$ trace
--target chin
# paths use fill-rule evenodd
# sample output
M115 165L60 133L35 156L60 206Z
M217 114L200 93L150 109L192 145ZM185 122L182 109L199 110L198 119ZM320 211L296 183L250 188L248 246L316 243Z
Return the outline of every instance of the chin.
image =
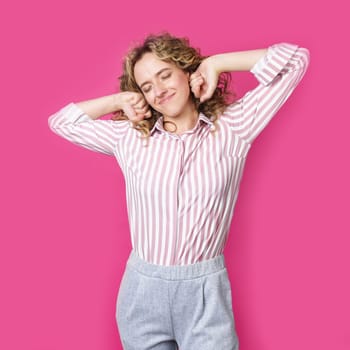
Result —
M155 109L164 116L168 117L169 118L176 118L180 116L188 107L187 103L189 102L187 100L183 101L179 101L175 100L170 102L169 101L168 105L164 106L166 108Z
M166 116L170 118L176 118L181 115L181 113L185 110L185 106L180 107L180 109L178 105L177 104L176 108L171 108L171 106L170 106L162 111L164 112L160 112L165 116Z
M167 113L165 112L164 111L163 116L167 116L166 117L175 119L181 115L181 112L179 111L174 111L172 112Z

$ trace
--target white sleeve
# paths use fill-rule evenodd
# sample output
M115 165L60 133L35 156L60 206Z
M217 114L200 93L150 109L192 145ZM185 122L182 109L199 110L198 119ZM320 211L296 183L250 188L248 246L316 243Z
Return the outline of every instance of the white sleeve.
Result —
M308 49L300 47L296 45L287 43L279 43L269 47L267 52L250 70L255 76L259 82L258 86L252 90L248 91L242 98L228 106L223 116L225 117L232 130L248 143L252 143L273 117L285 102L299 83L304 75L309 64L310 56Z
M75 103L71 102L55 113L50 116L48 120L48 124L51 130L55 133L73 143L91 150L109 155L113 155L119 139L125 135L130 125L130 121L126 120L117 121L109 120L94 120L82 111Z

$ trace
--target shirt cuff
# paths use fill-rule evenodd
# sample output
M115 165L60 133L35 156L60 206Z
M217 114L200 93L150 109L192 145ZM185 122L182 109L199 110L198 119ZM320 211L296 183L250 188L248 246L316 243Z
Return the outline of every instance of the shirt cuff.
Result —
M92 120L92 118L87 115L82 109L78 107L76 103L72 102L67 105L61 109L60 114L66 115L65 116L65 120L72 123L79 123Z
M274 79L282 70L286 65L293 55L298 48L298 45L287 43L279 43L273 45L269 47L267 52L262 58L257 61L250 71L254 74L258 81L264 85L267 85L274 80Z

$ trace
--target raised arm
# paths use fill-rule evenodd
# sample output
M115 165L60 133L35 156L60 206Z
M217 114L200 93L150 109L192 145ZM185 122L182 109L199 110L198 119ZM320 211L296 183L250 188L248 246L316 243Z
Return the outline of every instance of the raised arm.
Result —
M196 71L191 76L191 87L194 94L202 102L209 99L217 86L219 75L224 72L241 71L248 71L267 53L267 49L257 49L255 50L241 51L225 53L214 55L207 58L202 62Z
M143 97L140 93L130 92L121 92L119 93L79 102L75 104L94 120L104 115L106 115L119 110L123 110L128 117L131 121L139 121L146 117L151 116L149 108L146 102Z
M135 121L140 120L150 115L150 111L141 94L133 92L121 92L121 93L100 97L93 99L74 103L73 101L49 117L48 122L50 129L55 133L73 143L94 151L110 155L114 155L114 150L118 141L126 132L130 125L130 121ZM122 110L129 118L129 120L116 121L112 120L96 120L100 117L118 110Z
M308 50L297 45L288 43L279 43L271 46L267 49L262 49L229 53L212 56L205 60L191 78L191 83L192 91L202 97L210 98L213 88L213 83L216 87L218 75L223 71L248 70L253 73L259 82L259 85L254 89L249 91L239 100L229 106L222 117L231 127L234 132L250 143L256 138L287 99L299 83L304 75L309 64L310 55Z

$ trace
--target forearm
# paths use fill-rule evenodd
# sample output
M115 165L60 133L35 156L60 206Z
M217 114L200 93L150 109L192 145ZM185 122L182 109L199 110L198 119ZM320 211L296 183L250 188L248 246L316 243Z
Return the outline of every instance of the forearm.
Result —
M81 109L89 116L93 119L96 119L102 116L113 112L119 109L117 102L117 97L116 99L117 94L109 95L84 101L76 102L76 105Z
M214 64L218 73L236 71L250 71L253 67L259 60L261 58L267 53L267 48L263 49L260 49L244 51L240 51L220 54L210 56L210 58Z

